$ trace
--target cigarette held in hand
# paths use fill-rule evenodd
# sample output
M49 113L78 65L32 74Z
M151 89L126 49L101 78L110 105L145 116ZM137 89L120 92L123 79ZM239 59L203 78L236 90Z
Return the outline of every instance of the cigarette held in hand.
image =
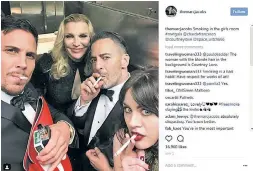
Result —
M28 80L28 77L22 76L18 77L22 80Z
M103 77L99 77L95 83L94 83L93 87L95 87L102 78Z
M114 154L114 157L118 156L129 144L131 141L131 139L135 139L137 135L133 135L120 149Z

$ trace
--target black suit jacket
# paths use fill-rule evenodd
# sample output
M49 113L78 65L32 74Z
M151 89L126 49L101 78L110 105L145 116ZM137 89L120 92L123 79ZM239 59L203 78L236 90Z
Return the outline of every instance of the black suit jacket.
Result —
M113 137L116 131L118 124L120 124L122 120L123 110L122 106L117 102L113 108L104 122L98 130L88 145L88 142L94 117L99 98L101 94L99 94L91 103L86 113L82 117L78 117L72 116L72 120L78 133L79 141L79 149L69 149L69 153L74 169L80 171L84 171L94 170L90 163L89 159L86 157L85 153L90 149L97 147L106 155L109 161L111 166L113 166ZM71 110L73 114L73 107Z
M1 158L2 164L7 163L11 164L12 166L11 170L19 171L20 170L24 171L22 163L26 149L31 127L32 126L20 109L2 101L1 102L1 106L2 104L1 111L1 147L2 151L1 154ZM73 125L71 121L63 114L59 112L53 108L49 106L52 117L55 124L58 121L62 120L66 121L72 125ZM25 87L27 88L29 87L33 92L33 97L38 99L38 94L32 85L30 83ZM36 113L40 111L41 107L41 104L37 104L37 109ZM72 145L76 145L78 140L76 136Z

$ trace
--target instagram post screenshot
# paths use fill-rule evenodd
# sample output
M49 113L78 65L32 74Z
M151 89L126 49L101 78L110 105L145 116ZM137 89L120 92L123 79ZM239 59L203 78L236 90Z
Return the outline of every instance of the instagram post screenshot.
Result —
M157 1L1 1L1 170L22 171L172 171L253 171L253 11L252 0L159 0Z
M203 1L195 0L189 1L183 0L159 1L160 18L159 33L160 50L159 65L160 90L159 97L160 126L159 161L160 170L177 170L184 171L191 170L195 171L222 170L252 170L252 165L253 157L252 153L253 127L252 123L253 115L252 86L253 88L253 69L252 64L253 58L253 45L252 6L250 1Z
M119 171L149 170L159 171L159 60L159 1L1 1L1 170L24 171Z

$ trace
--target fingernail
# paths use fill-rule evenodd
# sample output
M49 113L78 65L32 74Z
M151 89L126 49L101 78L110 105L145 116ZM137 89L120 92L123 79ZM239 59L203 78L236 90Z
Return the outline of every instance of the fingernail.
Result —
M144 156L140 156L140 160L144 161Z

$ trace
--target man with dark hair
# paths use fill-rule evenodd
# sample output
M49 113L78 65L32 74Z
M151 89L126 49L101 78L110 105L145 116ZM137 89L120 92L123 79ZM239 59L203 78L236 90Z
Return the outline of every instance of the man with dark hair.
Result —
M75 133L70 120L65 116L51 107L47 105L43 98L38 96L38 94L33 86L29 83L35 64L38 38L38 34L35 28L26 20L20 19L10 16L2 17L1 22L1 99L1 130L2 134L1 138L2 148L2 152L1 157L2 163L6 163L11 164L11 170L19 171L22 170L29 170L34 163L40 168L47 169L51 171L60 165L62 160L64 160L69 144L73 142ZM35 151L33 144L33 133L37 127L38 122L39 124L50 123L51 137L44 149L42 149L38 155L36 153L35 160L30 157L31 151ZM29 163L28 161L34 161Z
M113 165L113 158L112 141L115 131L115 125L120 122L120 115L124 112L118 101L119 93L122 87L129 77L130 75L127 68L129 63L129 57L124 39L116 33L104 31L95 35L91 42L91 47L90 56L92 64L93 74L81 84L81 94L73 110L72 120L79 133L80 143L79 156L77 151L74 155L75 157L74 165L80 165L75 169L80 170L94 170L90 164L90 162L87 157L92 157L88 150L97 147L106 155L111 165Z

